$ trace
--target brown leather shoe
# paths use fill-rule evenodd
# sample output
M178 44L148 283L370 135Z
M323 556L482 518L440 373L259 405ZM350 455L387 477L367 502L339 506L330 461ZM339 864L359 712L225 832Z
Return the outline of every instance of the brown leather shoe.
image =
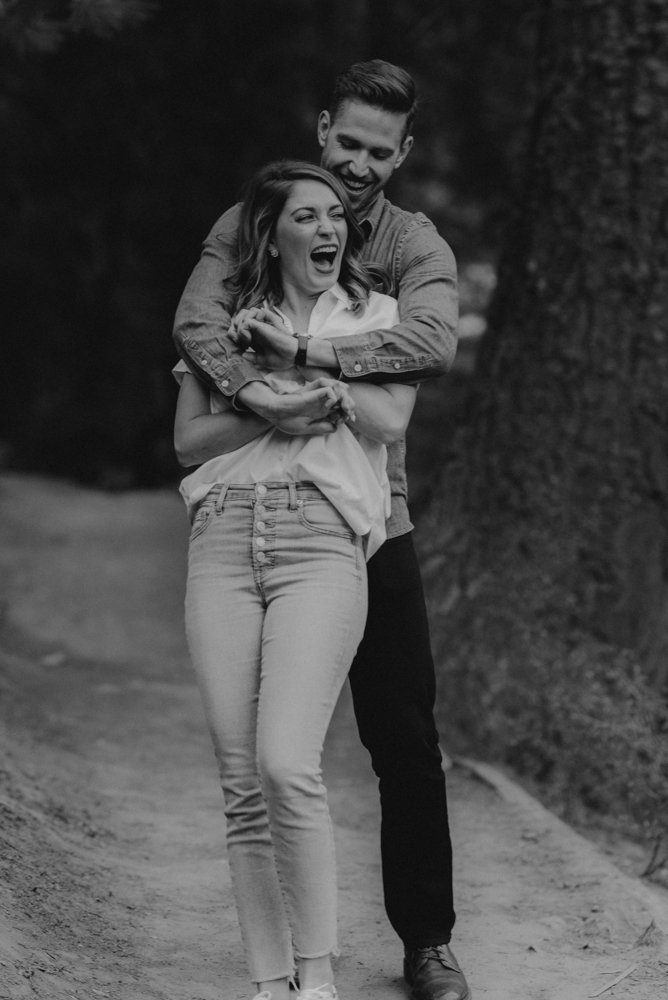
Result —
M411 987L413 1000L471 1000L472 996L463 973L448 945L444 944L422 949L406 950L404 961L404 977Z

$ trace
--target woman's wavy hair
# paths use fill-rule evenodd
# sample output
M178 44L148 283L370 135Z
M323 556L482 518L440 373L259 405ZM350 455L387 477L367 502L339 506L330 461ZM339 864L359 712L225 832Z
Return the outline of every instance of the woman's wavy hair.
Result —
M237 260L235 270L227 280L235 297L235 310L259 305L266 299L270 305L278 304L283 297L279 260L270 255L269 246L275 234L276 224L295 183L300 180L312 180L326 184L341 201L348 230L347 239L342 255L339 282L351 298L353 311L364 311L371 289L386 287L387 277L377 265L365 269L360 258L360 249L364 242L364 234L353 214L347 194L340 181L323 168L301 161L283 160L268 164L259 170L249 182L242 205L237 238Z

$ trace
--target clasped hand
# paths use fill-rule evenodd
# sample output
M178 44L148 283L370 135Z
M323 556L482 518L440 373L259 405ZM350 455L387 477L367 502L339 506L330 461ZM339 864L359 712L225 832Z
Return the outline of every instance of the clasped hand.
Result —
M282 370L293 366L296 353L296 340L279 317L269 309L261 306L241 310L234 316L230 328L230 334L237 347L243 350L250 348L255 352L257 365L272 370Z
M270 418L275 425L285 433L295 434L323 435L333 432L341 423L355 422L354 403L345 385L331 378L320 377L304 386L296 392L280 395L276 394L276 411Z
M277 394L262 413L279 429L288 434L324 435L333 431L343 422L355 422L354 402L345 384L329 377L320 376L293 393ZM245 350L251 347L255 354L254 362L260 367L272 370L283 370L294 366L296 340L277 314L266 308L252 308L238 311L233 320L229 331L238 348Z

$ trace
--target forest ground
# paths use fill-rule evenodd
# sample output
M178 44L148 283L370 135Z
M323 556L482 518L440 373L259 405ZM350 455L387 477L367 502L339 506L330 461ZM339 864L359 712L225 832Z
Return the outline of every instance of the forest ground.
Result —
M183 637L182 609L187 523L179 498L167 491L110 495L42 478L5 474L0 477L0 717L3 758L0 769L0 999L224 1000L250 997L230 889L220 788ZM458 919L452 946L465 968L475 997L499 1000L575 1000L595 995L633 965L636 969L603 997L659 1000L668 977L668 894L642 883L619 852L611 860L493 770L456 766L448 772L454 844ZM339 857L341 957L336 961L341 1000L408 997L401 975L401 950L383 912L378 853L378 800L374 777L358 741L347 691L340 701L328 739L325 764Z

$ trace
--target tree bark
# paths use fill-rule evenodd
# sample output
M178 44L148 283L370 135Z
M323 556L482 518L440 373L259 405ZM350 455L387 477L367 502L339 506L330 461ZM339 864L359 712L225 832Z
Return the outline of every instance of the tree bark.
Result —
M525 680L531 677L528 660L537 643L566 645L589 640L634 651L650 681L663 687L668 679L668 7L667 0L541 0L537 76L537 104L529 135L523 194L509 229L488 335L482 346L470 421L460 440L460 465L447 469L430 520L430 534L440 539L440 552L427 561L426 575L441 658L459 661L461 691L467 685L465 659L479 659L488 675L481 685L499 684L510 657L525 658Z

